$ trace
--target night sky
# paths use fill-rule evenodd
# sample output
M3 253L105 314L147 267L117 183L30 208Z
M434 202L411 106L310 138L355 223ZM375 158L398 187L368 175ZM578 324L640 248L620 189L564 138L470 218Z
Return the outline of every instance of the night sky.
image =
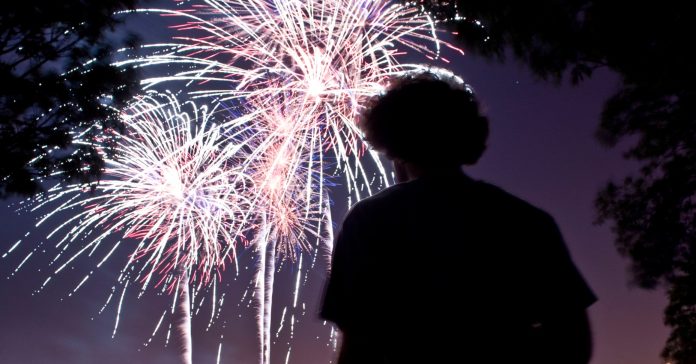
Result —
M477 166L466 170L471 176L493 183L547 211L554 216L562 231L576 263L599 298L590 310L595 346L593 364L651 364L660 362L659 353L669 331L662 325L662 309L667 304L663 292L646 292L630 285L627 261L617 255L608 226L595 226L593 202L597 191L611 178L621 178L637 166L621 159L621 149L605 150L593 138L602 103L618 87L618 78L605 71L596 73L593 78L577 87L559 86L535 80L526 69L511 62L501 65L468 55L456 58L450 67L472 85L479 96L491 121L489 148ZM40 294L32 295L47 275L46 261L54 254L37 254L11 279L7 278L42 235L36 231L15 252L0 262L0 363L170 363L176 361L176 349L170 345L164 349L165 332L162 328L148 347L144 347L163 310L168 307L168 298L149 294L137 301L134 289L124 300L124 312L115 338L111 338L116 310L113 301L101 315L97 314L111 289L121 264L116 256L75 295L67 296L80 280L95 265L93 260L79 258L74 267ZM253 307L247 307L248 299L239 304L251 274L249 253L240 257L241 272L236 280L230 268L225 307L210 331L205 332L210 312L203 309L194 319L194 363L214 363L222 334L222 363L255 363L257 350ZM290 363L307 364L328 363L333 354L328 344L328 328L315 316L325 276L321 261L309 276L301 298L307 310L297 309L294 338L290 339L287 326L276 338L272 354L273 363L285 363L288 341L293 342ZM0 205L0 218L3 224L0 254L32 228L35 215L15 213L14 199ZM275 336L283 306L290 301L293 267L286 267L277 277L273 332ZM146 40L151 41L167 33L149 22L133 24L138 28L149 28ZM346 208L344 197L337 195L334 220L341 221Z

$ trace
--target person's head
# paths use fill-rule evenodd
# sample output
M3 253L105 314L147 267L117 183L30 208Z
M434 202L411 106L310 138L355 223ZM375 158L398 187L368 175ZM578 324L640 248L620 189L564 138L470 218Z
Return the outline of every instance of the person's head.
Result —
M423 170L441 169L475 164L484 152L488 135L488 120L480 111L479 104L470 88L462 82L458 82L454 76L428 72L399 77L388 87L385 93L374 98L369 102L359 122L359 126L363 132L366 140L373 148L397 163L407 163Z

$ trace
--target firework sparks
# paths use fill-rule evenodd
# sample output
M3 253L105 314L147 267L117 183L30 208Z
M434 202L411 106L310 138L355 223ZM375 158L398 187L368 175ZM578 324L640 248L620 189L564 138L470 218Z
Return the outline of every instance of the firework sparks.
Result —
M157 66L185 65L185 70L168 75L143 79L144 87L154 87L165 82L186 81L188 86L195 84L202 86L188 91L194 97L214 97L223 102L242 99L268 109L263 101L277 96L294 104L294 113L284 118L294 124L309 123L294 130L316 129L313 137L319 140L322 147L333 152L340 163L350 164L354 156L365 151L356 122L362 100L382 91L389 78L422 67L417 64L400 64L396 58L408 49L434 59L439 57L440 47L444 44L437 39L433 20L417 8L376 0L284 1L262 0L229 1L209 0L197 6L184 10L144 9L138 11L179 17L185 20L184 24L173 27L183 34L175 37L173 43L151 44L145 48L157 50L148 56L124 60L120 65ZM363 195L361 185L366 187L367 196L372 192L363 166L359 163L345 169L353 192L359 200ZM384 175L379 159L373 156L373 160Z
M82 256L102 255L95 267L100 268L118 248L130 244L132 251L118 279L122 287L114 330L115 335L126 289L131 282L139 282L142 294L151 285L174 294L172 314L178 313L182 335L183 361L191 363L190 337L185 327L190 327L190 288L195 285L202 287L218 280L227 263L235 262L236 244L242 240L249 202L245 195L252 183L239 167L243 145L233 144L227 128L234 125L229 120L225 127L212 122L211 117L216 110L189 102L181 104L173 94L151 93L136 100L122 115L126 128L126 133L103 132L115 140L116 157L107 159L103 180L91 186L72 185L53 187L32 209L37 210L53 207L36 225L41 226L56 215L74 210L79 211L50 232L47 237L62 236L56 246L58 252L51 264L58 266L44 284ZM93 270L77 286L71 294L76 292L91 275ZM122 237L114 245L113 236ZM77 143L87 143L78 136Z

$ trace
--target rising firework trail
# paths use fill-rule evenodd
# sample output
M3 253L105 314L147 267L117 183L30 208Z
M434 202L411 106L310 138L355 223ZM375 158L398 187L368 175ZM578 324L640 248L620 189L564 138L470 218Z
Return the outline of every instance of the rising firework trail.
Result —
M185 9L142 9L137 11L178 18L184 22L172 27L178 32L171 42L143 46L146 56L127 59L119 64L166 69L161 75L143 80L144 88L178 85L194 99L213 99L222 103L241 105L256 117L248 118L252 150L243 168L257 186L250 200L250 221L254 221L255 231L252 241L258 254L258 272L254 283L259 312L260 363L270 363L271 312L276 258L301 262L303 252L312 252L312 268L318 249L313 249L315 240L320 246L326 242L325 226L329 221L327 177L343 175L350 203L372 194L374 188L389 185L390 178L377 155L363 144L357 123L365 99L381 92L392 77L423 69L420 65L399 63L399 59L410 51L435 61L448 61L440 56L441 47L449 45L438 40L435 24L429 16L416 6L406 6L383 0L208 0ZM299 283L294 290L295 306L299 292ZM292 333L294 313L289 315ZM297 282L303 281L298 271Z

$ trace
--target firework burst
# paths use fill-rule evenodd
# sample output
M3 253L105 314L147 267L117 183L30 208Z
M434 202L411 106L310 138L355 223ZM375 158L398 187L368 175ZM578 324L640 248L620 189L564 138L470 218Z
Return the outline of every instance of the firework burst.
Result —
M217 102L237 105L256 116L249 118L247 139L252 151L243 168L257 185L250 205L256 230L252 241L258 254L258 273L254 283L259 304L259 334L261 338L261 364L270 362L270 311L276 258L301 259L303 250L315 254L314 244L329 247L325 226L330 222L326 178L330 175L344 175L350 202L372 194L374 186L388 186L390 179L378 156L363 144L357 122L363 101L383 90L391 77L422 69L420 65L399 63L398 58L411 51L432 60L440 58L440 46L450 46L439 41L431 18L419 9L382 0L208 0L184 10L144 9L140 11L184 19L184 23L173 27L178 33L172 42L147 45L148 55L123 61L122 65L146 67L166 65L168 69L164 75L143 80L145 88L179 83L193 99L213 99ZM294 293L297 302L299 285Z
M287 318L294 324L300 289L322 246L327 257L332 243L328 177L342 176L345 180L349 205L391 182L377 154L365 147L357 123L363 101L383 90L391 77L423 69L421 65L398 62L408 52L443 61L439 48L449 45L438 40L433 21L419 9L381 0L208 0L185 9L186 1L179 10L142 9L137 12L159 14L184 20L174 27L177 35L169 42L144 46L145 56L128 58L116 64L124 66L152 67L160 76L143 79L145 89L181 86L182 94L215 106L199 107L192 102L179 103L173 95L154 94L143 97L122 113L129 132L109 135L117 140L117 159L108 159L103 181L92 186L93 195L80 186L55 187L34 209L58 205L40 224L60 212L79 208L81 212L58 226L50 235L60 236L56 275L80 256L105 252L97 268L120 246L133 243L132 251L119 279L124 291L130 282L137 282L143 291L152 285L175 295L172 313L176 307L190 308L189 295L219 281L222 268L236 260L238 242L250 241L257 255L258 269L253 284L259 312L260 362L270 363L271 314L274 275L278 258L298 263L291 310L284 308L280 328ZM223 114L226 109L228 118L216 125L210 116ZM114 244L104 242L113 235L123 238ZM185 354L190 362L190 339ZM183 310L185 319L190 319L190 312Z
M70 266L77 259L84 256L99 257L96 268L100 268L119 247L126 247L131 253L117 281L123 288L120 302L128 285L135 282L139 284L143 293L151 286L173 294L172 314L178 313L183 329L190 325L190 286L199 290L219 281L221 272L227 264L235 262L236 245L244 240L245 219L248 214L249 201L245 194L253 188L251 179L240 169L244 146L231 143L235 139L230 133L231 121L224 126L213 123L211 118L215 110L204 106L198 107L193 102L180 103L174 95L151 93L135 100L130 107L122 111L126 132L103 131L115 144L116 158L107 158L102 181L90 186L76 185L56 186L38 200L32 210L52 209L37 223L37 227L68 212L73 215L48 233L47 239L59 237L56 247L58 251L51 264L57 267L44 283L42 288L56 275ZM181 330L184 361L190 363L190 334ZM90 276L91 271L72 292L77 291ZM114 335L122 307L119 303ZM77 134L76 143L94 142L81 139ZM114 236L121 237L114 243Z
M182 34L173 38L173 42L145 46L153 52L145 57L129 59L119 64L141 66L180 65L186 70L143 80L144 87L153 87L166 82L185 81L189 92L194 98L213 97L222 102L243 100L261 108L276 107L276 103L264 103L269 98L278 97L293 104L294 112L283 119L295 124L307 124L294 129L299 132L314 128L313 136L325 150L330 150L341 164L355 163L353 157L365 151L356 122L362 100L382 91L389 78L422 67L414 64L400 64L397 58L410 50L434 59L439 57L440 47L449 44L438 41L433 20L416 7L409 7L382 0L293 0L287 1L261 0L229 1L210 0L185 10L144 9L140 11L182 18L186 22L173 27ZM362 184L371 195L369 177L359 162L346 170L352 193L359 199ZM385 175L379 159L373 155L372 160Z

